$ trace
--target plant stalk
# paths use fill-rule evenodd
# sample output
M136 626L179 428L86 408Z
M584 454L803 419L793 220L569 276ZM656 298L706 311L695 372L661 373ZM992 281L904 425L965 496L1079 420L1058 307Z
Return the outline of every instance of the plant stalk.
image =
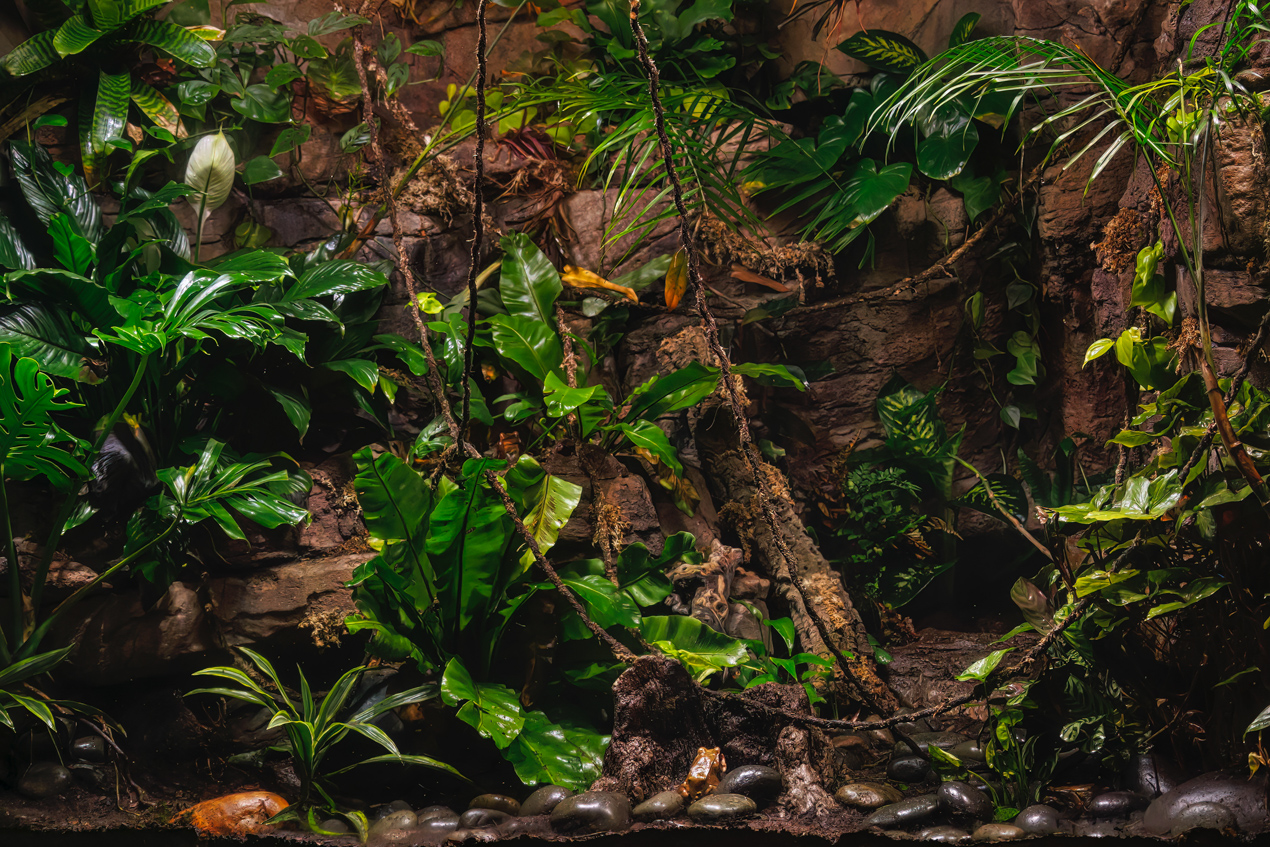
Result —
M13 605L12 622L13 629L12 634L14 646L22 643L25 624L25 617L18 556L13 534L12 520L7 493L7 486L4 482L4 466L0 463L0 510L3 514L3 523L10 580L10 601ZM3 634L3 627L0 628L0 656L7 664L10 659L8 643Z
M88 479L87 474L82 474L72 480L66 497L53 523L32 583L31 603L33 619L38 616L44 583L66 523L74 507L79 487ZM153 354L145 354L138 364L131 383L106 421L89 457L90 460L100 452L114 425L118 422L140 385ZM20 638L15 644L15 649L22 644Z

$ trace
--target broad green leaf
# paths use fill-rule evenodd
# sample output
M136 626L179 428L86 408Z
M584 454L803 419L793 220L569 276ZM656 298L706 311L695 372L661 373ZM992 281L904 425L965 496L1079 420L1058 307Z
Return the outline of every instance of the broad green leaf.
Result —
M292 99L290 91L286 89L274 90L264 83L247 86L242 96L231 100L230 105L234 110L248 118L264 123L287 123L291 118Z
M1002 659L1013 648L1007 648L994 651L987 656L974 662L955 678L961 681L973 681L984 682L1000 663Z
M308 123L297 127L287 127L280 132L270 151L269 156L273 157L285 152L289 152L299 147L309 139L312 128Z
M128 73L110 74L103 70L98 73L95 97L81 95L79 107L81 150L85 175L90 185L97 182L99 168L113 148L110 142L121 137L126 120L131 93L131 78Z
M379 382L379 368L374 362L364 359L344 359L324 362L324 367L346 374L365 390L373 393Z
M962 127L945 134L928 135L917 144L917 162L919 171L935 180L947 180L960 174L969 160L978 143L978 131L973 123L967 118Z
M42 146L13 138L10 142L10 150L14 168L26 200L43 223L49 224L54 214L62 211L75 220L81 233L95 244L102 236L101 213L84 180L74 173L64 174L56 169Z
M49 233L53 240L54 259L67 270L82 277L87 275L95 261L96 253L94 244L90 242L79 233L76 225L70 217L63 213L57 213L50 222Z
M523 315L499 315L490 316L489 322L493 329L492 337L495 349L502 358L522 368L539 384L545 381L547 374L559 369L563 360L563 352L558 335L551 326Z
M1244 731L1244 735L1254 732L1258 732L1265 729L1270 728L1270 706L1267 706L1262 712L1258 714Z
M682 476L683 468L676 451L663 430L654 421L642 420L632 424L617 424L612 428L621 432L634 445L651 453L670 469L677 476Z
M504 756L514 766L517 775L525 785L543 784L560 785L579 792L584 791L601 775L604 753L609 742L609 736L604 736L588 728L554 724L540 711L524 712L524 726L514 742L504 752Z
M801 370L778 364L756 363L743 363L732 366L732 372L754 379L761 384L793 387L803 391L807 390L808 384L807 379Z
M475 728L481 736L492 740L499 749L507 748L520 733L525 724L525 718L515 692L502 684L476 683L458 658L453 658L446 666L441 683L441 697L447 705L460 706L458 717Z
M293 61L276 65L269 70L265 78L265 84L272 89L275 90L303 76L303 72ZM303 129L311 129L311 125L303 124Z
M500 271L499 288L503 303L509 313L538 321L550 329L556 326L554 304L563 289L559 273L525 233L514 233L504 237L500 243L505 255Z
M591 400L598 392L602 392L603 388L598 385L574 388L569 387L553 372L547 374L544 384L544 399L548 415L557 418L563 418Z
M34 256L5 216L0 213L0 268L16 271L26 269L32 269L36 267L36 261Z
M1111 339L1098 339L1092 343L1086 351L1082 365L1086 365L1090 362L1100 357L1112 349L1116 342Z
M441 43L436 41L424 40L415 43L405 49L405 52L423 57L440 56L444 55L444 47Z
M640 628L645 640L685 665L689 671L699 678L727 667L733 667L744 662L748 654L744 643L715 631L694 618L684 615L644 617L640 623Z
M267 156L258 156L247 162L242 173L244 184L251 185L266 182L284 176L284 172L273 159Z
M66 389L58 389L47 375L41 372L37 361L31 358L14 358L11 345L0 342L0 464L4 476L17 479L29 479L39 474L58 483L69 476L86 474L86 470L73 454L57 445L69 441L56 426L53 416L78 406L58 399L69 393Z
M563 576L562 580L580 599L587 608L588 614L595 623L604 628L613 626L634 627L640 624L640 614L631 598L605 577L600 575L589 574L580 576Z
M628 400L630 408L622 419L629 421L640 419L654 420L664 414L695 405L713 392L718 382L719 372L717 368L708 367L698 362L692 362L687 366L668 375L656 375L633 391Z
M568 522L581 499L582 487L561 477L545 472L535 460L528 456L522 456L504 478L507 487L521 507L522 521L544 555L554 546L561 530ZM522 568L527 568L535 561L531 550L526 550L520 559Z
M369 290L388 286L388 279L384 274L372 266L352 261L337 260L324 262L313 267L302 274L296 284L287 291L286 300L294 300Z
M354 453L358 469L354 485L367 529L371 537L386 541L417 539L420 545L427 532L428 519L432 503L431 491L425 478L394 455L386 452L374 457L369 446Z
M852 176L845 182L843 200L852 208L854 215L851 225L855 227L871 222L890 206L908 187L912 169L911 163L901 162L885 166L879 170L872 159L862 158L857 164Z
M857 33L845 41L837 45L836 49L878 70L903 74L909 72L926 61L926 56L917 45L907 38L897 33L875 28Z
M979 13L972 12L968 13L958 20L949 36L949 48L955 48L968 41L970 37L981 18Z
M282 408L287 417L294 427L302 443L307 431L313 408L304 396L291 390L270 387L269 391Z
M157 126L167 131L175 138L182 138L186 136L186 132L177 109L167 98L153 87L138 79L131 79L131 99L141 112Z

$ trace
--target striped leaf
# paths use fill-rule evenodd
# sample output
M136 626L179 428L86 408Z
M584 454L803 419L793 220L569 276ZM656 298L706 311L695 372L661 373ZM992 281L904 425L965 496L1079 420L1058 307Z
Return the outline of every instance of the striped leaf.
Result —
M836 49L878 70L906 74L926 61L927 57L921 49L909 39L896 33L879 29L875 29L857 33L845 41L837 45Z
M179 60L196 67L212 67L216 61L216 52L205 40L184 28L165 21L143 20L133 25L126 36L128 40L149 45L165 52Z
M972 12L965 15L957 22L953 29L949 39L949 48L955 48L966 42L970 37L981 18L981 14Z
M67 20L56 30L53 40L53 45L58 54L63 58L71 55L78 54L102 37L106 33L92 27L81 13L73 16Z
M120 137L126 121L131 89L131 82L129 73L111 74L100 70L95 98L90 95L81 98L79 114L81 149L85 174L90 187L98 183L98 170L111 149L110 140Z
M61 59L54 46L55 32L47 31L35 36L19 45L0 60L0 67L10 75L16 77L27 75L51 66Z
M141 14L165 4L169 0L88 0L88 6L91 11L94 24L102 30L109 30L116 29Z
M166 130L178 139L187 137L187 132L174 105L162 94L153 87L137 79L133 79L131 85L131 99L145 115L158 126Z

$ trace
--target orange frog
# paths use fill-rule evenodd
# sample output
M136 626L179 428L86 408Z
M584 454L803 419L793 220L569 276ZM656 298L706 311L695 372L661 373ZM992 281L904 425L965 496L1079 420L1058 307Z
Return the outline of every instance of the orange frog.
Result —
M676 790L691 804L702 797L712 793L719 783L720 777L726 770L726 759L719 748L698 748L696 756L686 779Z

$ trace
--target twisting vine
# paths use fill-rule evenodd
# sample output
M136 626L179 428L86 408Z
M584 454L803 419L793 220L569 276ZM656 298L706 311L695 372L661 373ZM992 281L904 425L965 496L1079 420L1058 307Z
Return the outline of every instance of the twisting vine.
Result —
M460 429L462 439L466 443L470 424L471 376L474 364L475 336L477 316L477 281L483 243L484 200L482 191L484 182L484 149L487 131L485 119L485 95L487 79L487 0L479 0L477 11L478 39L476 50L477 75L476 82L474 175L473 202L473 234L469 272L467 282L469 318L464 355L464 365L462 377L462 405Z

